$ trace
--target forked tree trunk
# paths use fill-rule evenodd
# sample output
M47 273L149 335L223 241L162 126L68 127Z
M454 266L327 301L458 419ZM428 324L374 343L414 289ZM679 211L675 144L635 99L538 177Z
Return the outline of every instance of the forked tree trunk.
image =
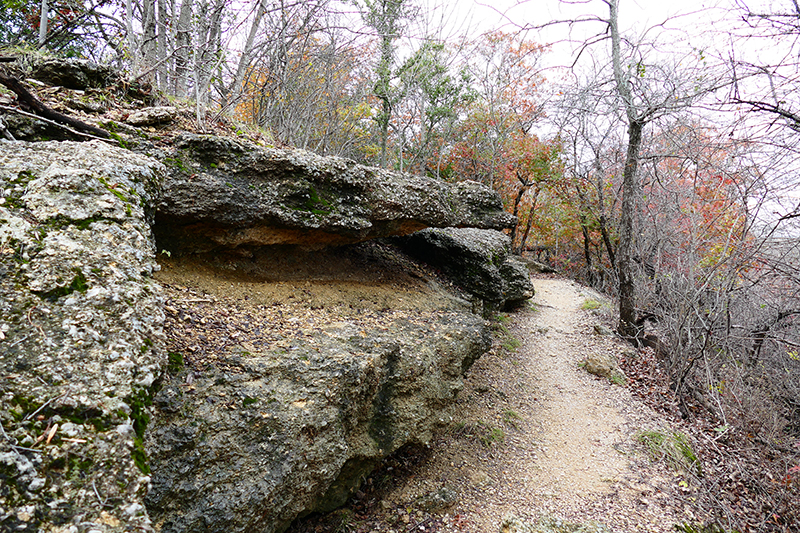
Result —
M534 191L530 209L528 215L526 226L518 247L514 252L520 256L525 249L527 241L528 240L533 221L533 217L536 209L538 197L541 189L537 186Z
M623 69L621 55L621 41L618 25L618 0L607 0L610 12L608 21L611 38L613 71L617 92L623 104L628 122L628 140L623 180L623 198L621 208L619 243L616 256L616 263L619 281L619 322L617 328L619 334L633 341L637 341L641 333L638 329L635 305L636 295L633 254L634 241L636 234L634 227L635 212L637 204L638 186L637 170L642 137L642 131L646 121L636 108L629 84L629 77Z

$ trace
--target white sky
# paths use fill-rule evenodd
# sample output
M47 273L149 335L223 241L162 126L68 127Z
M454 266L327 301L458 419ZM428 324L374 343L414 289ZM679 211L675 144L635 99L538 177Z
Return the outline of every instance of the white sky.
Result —
M581 15L592 14L607 15L607 8L603 2L595 0L562 1L556 0L450 0L459 11L473 11L480 22L487 27L498 27L504 24L511 30L514 25L529 24L540 24L549 20L575 18ZM666 1L652 0L622 0L620 7L621 28L626 29L636 28L640 29L659 24L672 17L705 11L709 8L729 4L727 0L670 0Z
M620 5L620 28L623 33L639 37L649 29L648 37L652 37L655 30L669 29L676 39L702 40L705 31L721 20L730 16L730 0L621 0ZM459 12L473 12L472 20L476 27L483 29L501 29L511 32L525 25L540 25L552 20L572 20L593 15L607 17L607 6L600 0L574 0L565 2L557 0L450 0ZM582 42L585 38L605 29L602 24L582 23L571 27L566 24L549 27L530 37L545 43L560 42L564 44L554 46L555 53L568 55L570 48L564 41Z

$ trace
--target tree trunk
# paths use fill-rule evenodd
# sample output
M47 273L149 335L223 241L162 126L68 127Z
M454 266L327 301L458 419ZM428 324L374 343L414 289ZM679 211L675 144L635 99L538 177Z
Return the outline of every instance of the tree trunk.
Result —
M606 218L605 215L601 215L598 220L602 238L608 255L610 264L612 268L616 268L616 256L614 248L609 235Z
M48 25L49 11L48 4L47 0L42 0L41 3L40 19L39 30L38 47L41 48L45 45L46 40Z
M592 271L591 246L591 239L588 227L588 221L585 213L580 213L579 220L584 242L583 244L585 261L587 268L588 276L590 280L593 278Z
M53 122L66 125L84 132L87 132L95 136L107 139L110 137L109 133L101 129L68 116L64 115L49 108L37 98L16 78L7 74L4 69L0 69L0 83L8 88L16 94L20 107Z
M232 105L236 105L238 100L244 89L243 87L246 74L252 63L253 57L253 50L256 37L267 8L266 0L259 0L253 21L250 27L245 45L237 65L237 69L231 82L228 89L223 96L223 100L221 104L223 109Z
M628 140L625 164L623 175L623 197L621 209L619 240L616 259L619 282L619 321L617 329L622 336L634 341L641 335L636 322L636 291L634 273L633 248L635 235L634 226L634 219L636 215L638 188L638 162L643 128L646 122L637 112L629 84L630 77L623 70L621 55L621 41L618 25L618 0L607 0L610 12L608 21L611 38L613 72L617 92L625 110L628 123Z
M394 51L393 42L398 36L399 22L403 15L404 0L377 0L372 3L367 3L368 11L362 15L369 26L375 29L380 39L380 56L378 65L376 69L377 80L375 85L374 94L381 102L381 110L375 118L377 125L381 154L380 155L380 166L385 167L387 163L388 142L389 130L393 108L391 89L392 68L394 61Z
M167 43L166 39L167 35L166 22L168 17L167 12L166 0L157 0L157 47L156 51L157 63L157 68L156 68L158 87L161 91L166 91L168 86L167 83L167 73L168 69L167 58Z
M138 75L140 60L140 51L133 28L133 0L126 0L125 7L125 19L126 29L129 51L131 55L131 70L134 75Z
M183 0L181 4L179 17L177 22L175 56L175 65L173 77L173 95L181 97L188 96L187 91L189 74L190 54L191 39L190 28L193 10L193 5L192 0Z
M156 9L155 0L144 0L142 5L143 13L143 22L142 20L143 33L141 45L143 61L144 80L154 85L155 71L153 70L157 64L156 23Z
M142 3L142 56L144 60L143 68L145 73L144 80L154 84L154 68L158 60L156 56L156 9L155 0L145 0Z
M606 212L604 186L602 175L602 167L600 159L598 154L595 161L596 176L595 185L598 197L598 202L600 214L597 218L602 238L612 269L616 267L615 250L610 237L607 221Z
M198 17L200 21L196 26L196 38L194 58L194 68L195 94L197 118L200 122L208 104L211 80L215 71L218 67L221 50L221 33L222 17L225 0L214 0L213 5L206 0L202 0L198 5Z
M518 233L519 221L519 209L522 199L529 188L529 185L523 180L519 176L517 176L521 183L518 192L514 201L513 210L513 215L517 220L511 231L510 237L511 239L512 249L514 249L516 238Z
M392 109L391 100L389 94L389 88L391 80L391 70L392 56L391 35L383 35L381 43L381 53L380 64L378 70L378 84L376 88L376 95L381 101L381 113L375 118L378 125L381 155L380 164L382 168L386 167L387 159L388 139L389 125L391 118Z
M521 255L525 248L533 222L533 218L535 211L540 190L537 185L534 192L526 224L525 230L520 241L520 243L515 253Z
M623 176L623 194L620 225L619 242L617 254L617 268L619 280L619 318L618 331L624 338L635 339L639 337L640 329L636 324L637 320L635 305L636 297L633 252L635 235L634 226L634 220L637 203L638 185L637 180L638 158L642 137L643 122L635 120L629 123L628 132L628 142L625 165Z

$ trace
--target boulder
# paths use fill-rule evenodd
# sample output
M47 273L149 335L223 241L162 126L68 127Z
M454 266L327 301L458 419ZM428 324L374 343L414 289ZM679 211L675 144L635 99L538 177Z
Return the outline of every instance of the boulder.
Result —
M602 336L610 336L614 335L614 331L609 328L603 325L599 324L595 324L593 327L595 334Z
M436 490L427 493L421 496L416 502L420 509L430 513L436 513L441 512L451 507L457 503L459 499L459 494L457 490L450 486L443 486Z
M586 357L584 366L585 370L591 374L608 379L610 381L624 381L625 377L619 367L615 357L609 353L591 353Z
M186 134L177 140L174 151L163 155L163 161L171 170L158 208L156 230L159 248L178 255L226 250L246 251L250 248L267 245L301 245L312 249L355 243L374 238L409 234L427 227L469 227L503 229L512 225L515 218L504 211L499 196L487 187L475 182L448 183L438 180L360 165L343 158L319 156L305 151L259 147L227 138Z
M500 308L516 306L535 295L528 269L522 261L510 255L510 237L498 231L470 228L430 228L415 233L399 241L404 249L412 255L439 269L458 286L474 295L483 301L486 315Z
M162 166L155 161L102 143L29 143L0 141L0 340L0 477L0 529L7 531L77 531L89 524L96 531L152 531L142 500L149 484L148 468L141 442L148 416L149 388L160 374L163 314L158 287L150 277L156 268L153 240L147 220L152 218L151 207L159 191Z
M87 59L50 57L44 58L34 58L29 59L33 62L29 77L51 85L60 86L75 90L83 90L91 88L101 88L112 84L119 80L119 72L107 65L100 65Z
M517 307L534 296L534 289L531 281L530 272L524 261L520 258L515 256L508 256L505 261L501 264L499 269L501 278L503 279L503 293L504 307Z
M155 107L148 107L131 113L125 120L128 124L135 126L150 126L172 123L178 114L177 108L172 106L157 106Z
M169 381L154 398L156 412L146 443L153 470L152 490L147 498L148 508L163 533L199 531L216 532L281 532L300 514L329 511L343 504L381 459L407 443L429 443L434 428L449 421L456 394L462 387L462 374L491 344L483 320L470 313L444 311L417 315L420 320L388 319L371 331L346 322L328 326L313 338L288 342L288 348L264 353L215 354L217 364L198 375L185 371Z

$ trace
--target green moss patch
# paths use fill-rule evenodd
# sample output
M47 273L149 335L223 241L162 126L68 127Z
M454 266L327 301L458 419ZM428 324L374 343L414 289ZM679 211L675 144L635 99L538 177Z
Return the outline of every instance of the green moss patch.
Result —
M168 360L167 367L167 371L171 374L176 374L182 371L185 367L184 359L182 354L178 352L168 352L167 356Z
M44 300L51 301L55 301L62 297L69 295L75 292L85 293L89 286L86 277L79 268L74 268L75 276L69 284L58 287L49 291L32 291Z
M126 402L130 407L130 417L135 433L132 454L132 458L137 467L144 474L150 474L150 468L149 463L144 446L144 435L150 420L148 409L152 404L152 391L144 388L138 388L130 396L126 398Z

